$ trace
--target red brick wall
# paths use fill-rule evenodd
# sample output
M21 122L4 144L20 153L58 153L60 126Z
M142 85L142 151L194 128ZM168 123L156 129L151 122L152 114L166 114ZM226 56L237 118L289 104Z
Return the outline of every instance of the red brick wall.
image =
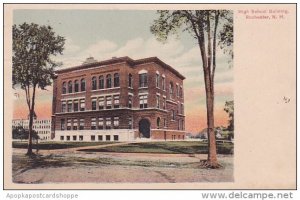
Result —
M176 96L176 84L183 86L183 80L167 69L153 62L131 66L125 62L121 62L104 66L91 68L85 70L71 71L63 73L58 72L58 76L53 85L53 110L55 129L60 131L60 119L64 118L67 122L67 118L78 118L78 125L79 123L79 118L85 118L86 125L85 129L90 129L91 119L93 117L103 117L103 118L116 116L120 117L119 128L128 128L128 117L133 116L133 129L139 129L139 122L142 118L146 118L150 121L151 129L163 128L163 119L166 119L167 125L167 129L174 130L178 130L178 120L184 120L184 115L178 115L177 112L178 109L177 102L183 103L184 99ZM110 93L120 93L120 108L127 108L125 109L98 111L91 111L91 95L99 95L108 94ZM97 88L99 88L99 82L98 78L101 74L105 78L107 74L112 74L112 86L113 84L113 73L119 73L120 77L120 88L112 88L108 90L92 91L91 88L92 77L96 75L97 81ZM57 114L61 112L61 99L76 98L80 98L85 98L85 112L80 112ZM148 92L148 109L139 110L139 92L142 92L139 88L139 76L138 72L141 70L148 70L148 88L143 92ZM168 102L166 104L166 110L149 108L156 108L156 94L160 93L160 106L162 109L163 101L163 96L166 96L166 100L170 100L169 91L169 84L172 80L174 87L174 96L173 100L176 104ZM75 80L79 80L79 89L80 87L80 80L85 77L86 85L86 91L81 93L74 93L74 87ZM69 83L70 79L73 83L73 94L62 94L62 86L63 82ZM133 93L133 110L127 109L128 103L128 93ZM128 75L130 72L133 76L133 89L128 88ZM158 71L160 75L160 87L156 89L156 71ZM162 79L162 74L164 74L166 79L165 83L166 91L163 91L161 85ZM171 109L176 110L175 121L171 120ZM157 127L157 118L160 117L160 127ZM154 137L162 137L157 135L154 131ZM169 138L169 132L167 137Z

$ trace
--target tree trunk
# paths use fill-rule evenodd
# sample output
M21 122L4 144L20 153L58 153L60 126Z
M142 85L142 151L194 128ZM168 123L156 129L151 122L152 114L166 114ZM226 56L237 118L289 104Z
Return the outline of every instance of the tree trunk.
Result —
M35 97L35 93L36 87L34 84L33 89L32 100L32 104L30 108L29 109L29 130L28 143L28 147L26 155L31 155L33 154L32 149L32 141L33 125L33 117L34 113Z

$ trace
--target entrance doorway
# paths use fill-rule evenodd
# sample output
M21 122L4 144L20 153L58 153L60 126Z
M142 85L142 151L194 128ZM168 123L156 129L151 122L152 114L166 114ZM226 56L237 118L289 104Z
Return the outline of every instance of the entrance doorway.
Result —
M139 132L142 134L141 137L148 138L150 138L150 124L149 120L145 119L141 119L139 122Z

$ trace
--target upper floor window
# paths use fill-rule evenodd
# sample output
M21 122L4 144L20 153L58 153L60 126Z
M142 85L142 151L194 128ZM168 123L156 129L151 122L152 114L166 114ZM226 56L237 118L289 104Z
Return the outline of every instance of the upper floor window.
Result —
M86 89L86 84L84 83L86 83L85 80L86 79L81 79L81 91L85 91Z
M99 117L98 120L98 129L103 129L104 127L104 122L103 124L104 121L102 117Z
M106 96L106 109L111 109L112 107L112 97L110 96Z
M67 90L66 82L63 82L62 89L62 94L66 94Z
M92 80L92 90L96 90L97 88L97 82L96 77L93 77Z
M72 101L70 99L67 103L67 110L68 112L72 112Z
M104 108L104 97L102 96L103 97L99 97L98 102L99 110L105 109Z
M97 108L97 99L96 98L92 98L92 110L96 110Z
M61 130L65 130L65 119L61 119Z
M132 78L132 74L129 74L128 77L128 87L132 88L133 86Z
M119 95L115 95L114 98L114 108L119 108L120 98L120 96Z
M176 84L176 94L178 98L179 96L179 86L180 85Z
M80 102L80 111L84 111L85 109L85 99L81 99Z
M120 82L119 75L120 74L116 73L114 75L114 87L119 87L120 86Z
M175 110L171 110L171 119L174 120L175 120Z
M105 123L106 121L106 129L111 129L111 118L108 117L108 119L107 117Z
M160 76L157 72L156 77L156 87L159 88L159 84Z
M75 81L74 87L75 85L74 89L74 92L79 92L79 82L80 81L76 80Z
M173 82L170 82L169 89L170 98L173 98L173 94L174 90L173 92L174 89Z
M112 83L111 76L109 73L106 77L106 88L111 88L112 87Z
M166 107L166 99L167 98L163 97L163 108L165 111Z
M141 73L143 74L139 74L139 87L148 87L147 73Z
M158 94L156 97L156 107L159 108L160 108L160 96Z
M162 75L162 89L165 90L166 89L165 86L165 77L166 76Z
M128 97L128 108L132 108L132 96L130 94Z
M91 119L91 129L94 130L96 129L96 118L94 117L92 118Z
M78 111L78 107L79 105L78 100L74 100L73 108L74 107L73 109L75 113L76 112Z
M72 81L69 81L68 84L68 93L72 93Z
M77 130L78 128L78 119L76 118L74 119L73 120L73 130Z
M100 77L99 75L99 89L104 89L104 78L102 74Z
M183 89L181 85L180 87L179 95L182 99L183 95Z
M146 95L141 95L139 96L140 108L147 108L148 106L147 102L148 100L148 96Z
M71 118L67 119L67 130L71 130L71 119L69 119Z
M66 102L62 102L61 111L62 112L66 112Z
M114 129L118 129L119 127L119 117L114 117L113 122Z
M83 118L81 118L79 122L79 130L84 130L85 123L85 119Z
M131 125L133 125L132 121L132 117L130 116L129 115L128 122L128 128L131 129L134 127Z

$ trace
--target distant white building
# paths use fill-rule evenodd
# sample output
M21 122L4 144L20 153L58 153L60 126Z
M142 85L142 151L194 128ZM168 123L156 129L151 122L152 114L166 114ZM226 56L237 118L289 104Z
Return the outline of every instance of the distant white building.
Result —
M33 123L33 129L37 132L40 139L41 140L51 140L51 120L49 119L36 119L36 117L35 116ZM13 119L12 122L12 127L14 128L20 126L24 127L23 128L28 130L29 128L29 120L27 119Z

